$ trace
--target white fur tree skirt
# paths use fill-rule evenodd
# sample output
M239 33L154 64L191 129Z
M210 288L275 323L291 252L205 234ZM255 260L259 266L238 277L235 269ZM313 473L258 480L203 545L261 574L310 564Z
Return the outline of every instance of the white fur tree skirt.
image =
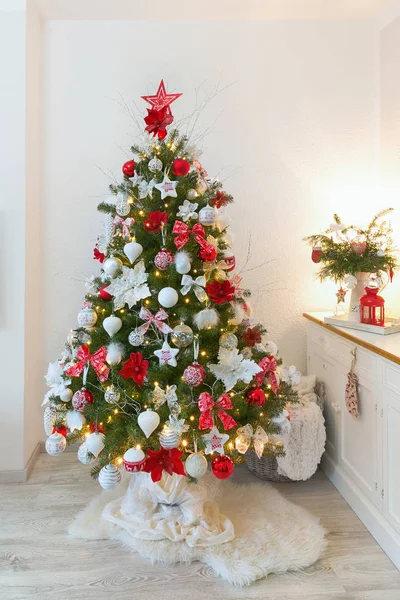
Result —
M272 573L280 573L310 566L320 557L326 546L323 529L316 518L303 509L286 500L271 486L265 483L256 483L238 486L228 481L220 482L210 475L203 479L200 489L207 494L206 506L213 507L209 515L216 515L222 532L229 530L229 535L225 539L232 537L229 522L233 522L234 538L224 543L197 545L193 541L193 527L187 543L174 526L172 536L167 528L166 539L143 539L143 518L141 529L137 527L135 510L128 515L123 509L128 504L132 508L131 498L126 494L130 479L127 475L116 489L103 492L92 500L86 508L76 517L69 530L73 536L91 540L102 539L117 539L127 548L154 562L160 562L165 564L188 563L198 560L208 565L221 577L236 586L245 586ZM175 535L181 541L170 541ZM219 539L224 540L224 535Z

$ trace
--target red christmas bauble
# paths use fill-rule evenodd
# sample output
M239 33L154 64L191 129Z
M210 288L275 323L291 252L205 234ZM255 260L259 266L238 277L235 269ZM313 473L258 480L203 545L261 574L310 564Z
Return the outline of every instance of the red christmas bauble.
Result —
M266 399L265 392L260 388L254 387L247 389L246 396L247 400L250 405L257 406L261 406L265 403Z
M122 173L123 171L124 176L129 178L134 176L136 163L132 160L125 162L123 166L122 167Z
M172 171L175 176L183 176L187 175L190 169L190 163L185 159L178 159L180 158L173 160L172 167Z
M217 256L217 252L216 248L210 245L199 249L198 256L203 262L213 262Z
M212 471L215 477L219 479L226 479L230 477L233 473L234 469L234 464L232 460L228 456L224 455L220 455L215 457L212 462Z
M75 410L80 411L84 410L85 406L90 403L93 403L93 397L92 393L84 388L83 388L74 393L72 400L72 404Z
M319 263L321 259L322 254L322 250L320 246L315 246L312 248L312 252L311 257L313 262L315 263Z
M56 427L54 427L52 431L52 433L56 433L56 432L64 436L65 438L67 435L67 430L66 426L62 425Z
M98 294L101 299L105 301L109 301L112 300L113 296L104 289L107 287L108 287L109 283L108 283L100 287Z
M186 367L183 374L183 379L186 384L193 387L197 387L203 383L205 379L205 371L203 367L195 362Z
M166 270L170 265L174 264L175 260L175 256L174 255L171 251L164 249L162 249L162 250L158 252L156 256L155 255L154 263L157 268L161 270Z
M364 253L366 249L366 242L353 241L351 244L352 251L357 255L360 255Z

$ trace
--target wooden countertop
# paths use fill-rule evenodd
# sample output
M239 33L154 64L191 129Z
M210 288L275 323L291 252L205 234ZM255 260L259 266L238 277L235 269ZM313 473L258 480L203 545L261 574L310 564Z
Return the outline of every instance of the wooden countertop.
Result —
M388 335L381 335L332 325L324 322L324 316L332 316L332 313L324 312L306 312L302 315L307 319L336 334L367 349L372 352L381 356L388 360L400 365L400 333L396 333Z

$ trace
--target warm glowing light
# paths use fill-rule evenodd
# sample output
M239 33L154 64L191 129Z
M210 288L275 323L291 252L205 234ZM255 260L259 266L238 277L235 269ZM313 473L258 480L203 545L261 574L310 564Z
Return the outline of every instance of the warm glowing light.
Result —
M117 464L122 464L123 460L123 459L122 457L118 457L116 460Z
M144 408L147 409L148 407L147 403L145 406L144 404Z
M182 445L183 447L187 447L188 445L188 441L184 439L183 441L182 439Z
M230 395L232 397L235 395L234 392L230 392L229 396Z
M262 411L259 416L262 417L264 416L264 414Z
M158 386L159 385L158 381L155 381L154 384L154 386Z
M160 272L158 271L157 270L155 274L158 278L160 276Z
M202 350L204 351L201 351L201 354L200 352L201 356L206 356L206 351Z
M228 447L231 449L233 449L234 446L232 442L229 442Z
M141 450L141 445L139 444L136 445L136 450Z
M123 309L121 309L120 312L122 314L126 311Z
M128 202L129 204L133 204L134 200L133 197L130 196L128 200Z
M166 208L170 207L169 206L168 203L165 203L164 206Z
M189 298L185 298L185 302L186 304L190 303L190 299Z
M114 410L114 414L118 414L119 410L117 408L115 409Z
M190 417L191 422L192 421L196 420L195 419L195 418L192 414Z
M150 300L146 299L145 302L146 305L149 305L150 304Z
M139 213L140 216L143 216L144 215L144 211L142 210L140 210Z

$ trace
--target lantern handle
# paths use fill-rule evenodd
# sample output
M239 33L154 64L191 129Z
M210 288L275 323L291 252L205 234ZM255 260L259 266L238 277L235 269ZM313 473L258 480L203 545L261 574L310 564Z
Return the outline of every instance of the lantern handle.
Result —
M357 350L357 346L355 346L350 352L350 353L353 357L352 361L351 362L351 372L354 370L356 362Z

